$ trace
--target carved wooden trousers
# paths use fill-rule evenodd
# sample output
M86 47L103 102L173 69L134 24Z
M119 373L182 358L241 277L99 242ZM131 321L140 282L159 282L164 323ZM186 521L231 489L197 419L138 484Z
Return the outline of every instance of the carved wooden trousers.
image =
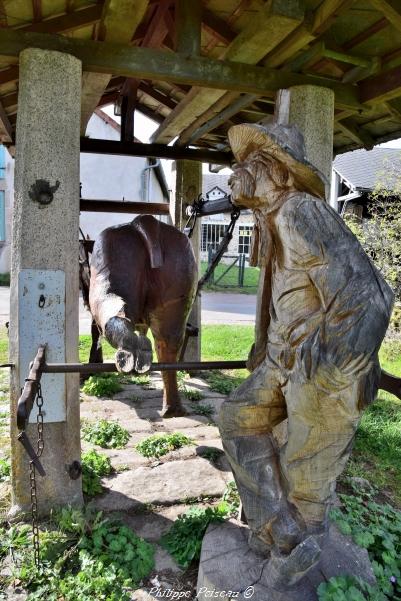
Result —
M291 371L281 369L268 352L265 360L222 406L219 422L224 448L232 467L250 528L264 542L284 548L289 536L288 528L293 529L292 522L281 517L292 515L299 527L301 540L307 533L323 531L329 502L335 487L336 478L341 474L351 451L352 442L360 418L361 396L366 374L376 366L374 362L365 363L363 371L351 370L345 373L333 365L320 364L314 374L305 374L302 365ZM273 427L288 417L288 442L279 450L271 434Z

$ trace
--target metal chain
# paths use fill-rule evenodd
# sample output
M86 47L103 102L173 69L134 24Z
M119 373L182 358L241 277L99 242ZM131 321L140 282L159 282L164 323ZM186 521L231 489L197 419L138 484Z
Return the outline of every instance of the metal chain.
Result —
M34 563L38 568L40 565L40 543L38 521L38 507L37 496L36 473L36 468L34 462L30 460L30 489L31 505L32 527L32 533L34 552ZM37 421L37 456L40 457L42 455L44 447L43 429L44 425L42 408L43 404L43 399L40 381L37 386L36 404L38 408Z

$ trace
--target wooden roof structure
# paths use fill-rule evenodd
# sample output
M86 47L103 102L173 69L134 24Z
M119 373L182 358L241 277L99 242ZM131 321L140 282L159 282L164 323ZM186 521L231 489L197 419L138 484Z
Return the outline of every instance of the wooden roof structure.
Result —
M298 84L314 84L333 88L335 95L334 154L340 153L401 137L401 0L99 0L0 0L0 139L7 144L14 144L18 104L18 55L23 48L34 47L63 51L77 56L83 63L82 136L90 116L96 108L115 103L122 116L121 144L114 142L114 152L176 158L193 158L228 164L227 131L232 124L243 122L258 122L273 115L276 90ZM133 143L133 110L138 110L160 124L149 146ZM82 150L94 151L96 141L82 139ZM174 147L166 146L175 139Z

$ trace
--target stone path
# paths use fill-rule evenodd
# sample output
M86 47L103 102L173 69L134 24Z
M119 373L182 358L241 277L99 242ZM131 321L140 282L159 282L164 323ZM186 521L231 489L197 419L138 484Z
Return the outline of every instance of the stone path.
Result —
M206 383L197 378L185 379L185 387L199 391L203 398L199 401L188 401L182 393L183 404L189 414L184 417L162 419L159 414L162 404L162 382L160 374L152 374L149 386L144 387L134 384L124 384L122 391L113 396L112 400L89 396L82 393L81 414L83 422L94 422L102 418L117 421L130 432L130 439L125 449L105 449L83 442L83 451L93 448L109 456L116 472L102 481L106 492L94 498L89 505L106 513L117 512L124 520L140 536L156 545L155 569L150 578L152 586L179 591L191 591L191 595L185 599L195 599L196 571L183 573L168 553L157 544L160 538L170 527L179 514L184 513L192 503L209 505L219 501L232 476L227 460L222 452L215 461L206 459L203 454L211 449L223 450L215 420L220 407L226 397L210 390ZM171 452L157 460L145 458L135 449L135 445L153 433L180 432L193 439L193 444ZM159 598L142 589L134 592L133 601L146 601ZM196 405L209 405L215 410L210 418L196 412Z

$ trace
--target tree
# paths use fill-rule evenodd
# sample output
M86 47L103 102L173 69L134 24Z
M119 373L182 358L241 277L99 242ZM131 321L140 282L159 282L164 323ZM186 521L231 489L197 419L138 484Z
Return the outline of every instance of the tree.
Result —
M361 220L354 215L345 214L344 218L347 224L353 232L357 236L365 251L370 257L375 265L381 272L395 293L396 301L401 302L401 165L401 154L400 161L396 162L389 160L384 162L382 171L378 174L378 178L374 190L370 193L367 207L370 218Z

